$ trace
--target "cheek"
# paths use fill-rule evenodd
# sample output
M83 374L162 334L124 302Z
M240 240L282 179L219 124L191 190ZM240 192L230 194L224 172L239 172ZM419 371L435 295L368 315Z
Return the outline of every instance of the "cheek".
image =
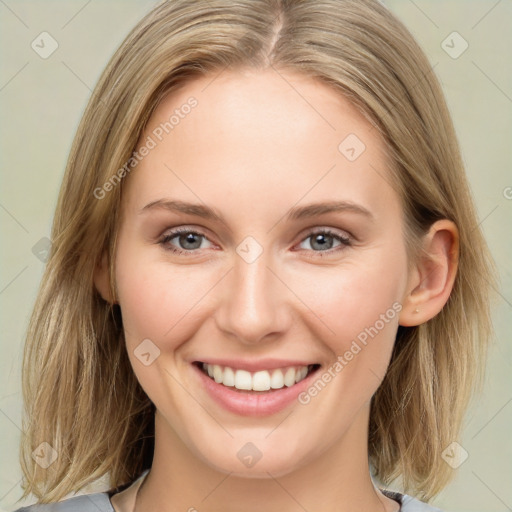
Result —
M185 266L174 266L149 256L147 248L139 250L135 247L124 246L120 243L116 265L116 283L122 315L127 350L133 370L141 386L156 405L177 410L180 406L179 394L172 393L169 386L173 381L168 372L176 362L176 357L182 344L193 336L199 326L195 309L207 291L212 285L205 281L208 277L205 272L192 272ZM148 352L152 360L144 362L143 355ZM151 340L151 345L146 340Z
M170 265L161 260L155 260L154 256L148 258L149 251L124 250L120 243L119 252L123 256L118 258L116 266L116 282L123 319L123 324L129 344L137 344L147 337L160 347L172 348L173 340L185 339L193 332L194 306L199 302L209 288L207 281L208 277L205 271L191 271L189 267Z
M317 331L317 337L322 333L322 340L329 350L331 357L317 378L299 399L304 405L316 400L315 396L321 395L326 404L337 404L332 411L332 436L341 430L341 425L347 425L361 407L368 404L385 376L390 360L398 326L399 314L401 310L400 293L403 278L399 275L403 267L390 261L388 266L384 265L385 261L381 259L381 265L376 263L373 267L353 265L348 272L339 272L337 278L318 280L315 295L309 295L311 307L322 321L322 325Z
M321 321L322 337L333 354L340 355L350 350L357 351L357 347L353 347L353 341L357 340L364 349L365 357L356 359L380 359L390 353L395 338L403 293L406 283L406 259L405 248L397 250L386 250L382 248L363 255L358 260L354 258L349 263L327 269L323 272L316 272L304 277L297 285L296 291L299 296L307 298L306 303ZM378 343L369 343L370 340L378 340Z

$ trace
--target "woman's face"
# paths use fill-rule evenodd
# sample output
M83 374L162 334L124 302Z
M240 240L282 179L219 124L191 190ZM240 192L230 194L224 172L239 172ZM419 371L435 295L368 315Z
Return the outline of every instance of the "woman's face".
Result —
M408 284L407 264L400 199L391 186L383 143L375 129L345 99L331 89L302 75L272 71L228 71L194 80L165 98L155 111L140 142L136 166L125 179L115 278L130 360L138 380L157 409L157 443L177 443L199 459L220 471L249 476L281 475L312 463L329 450L346 454L349 448L366 449L369 402L386 373Z

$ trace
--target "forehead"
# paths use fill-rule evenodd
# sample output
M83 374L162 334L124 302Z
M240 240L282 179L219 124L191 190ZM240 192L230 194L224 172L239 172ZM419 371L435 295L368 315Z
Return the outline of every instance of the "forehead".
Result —
M247 142L247 135L252 136L252 146L258 149L264 146L268 149L277 144L281 145L301 139L314 141L317 134L326 140L324 145L336 148L343 133L353 133L375 145L380 143L375 134L370 135L372 128L355 107L337 91L318 80L295 72L268 70L237 70L224 71L217 75L209 75L194 79L167 95L154 112L150 124L158 125L169 120L170 114L181 109L193 96L199 104L192 111L186 122L180 123L173 128L173 135L209 136L201 140L202 144L217 144L228 139L234 141ZM244 151L251 149L244 143Z
M379 134L351 103L339 93L321 82L300 74L269 69L264 71L253 70L227 71L194 79L166 96L154 112L141 139L142 144L151 137L155 145L130 177L129 201L139 204L162 197L166 194L184 196L188 199L219 202L219 192L239 194L241 205L265 200L268 208L281 202L297 202L307 195L308 201L346 199L379 204L385 209L387 200L396 201L388 176L385 146Z

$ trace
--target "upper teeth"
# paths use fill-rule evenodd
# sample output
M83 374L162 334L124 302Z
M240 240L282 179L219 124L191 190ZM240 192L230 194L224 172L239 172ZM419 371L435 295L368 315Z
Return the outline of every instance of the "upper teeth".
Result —
M302 380L308 375L308 366L296 367L291 367L280 369L258 371L253 373L245 370L236 369L203 363L202 367L215 382L241 390L265 391L271 389L279 389L285 386L289 387Z

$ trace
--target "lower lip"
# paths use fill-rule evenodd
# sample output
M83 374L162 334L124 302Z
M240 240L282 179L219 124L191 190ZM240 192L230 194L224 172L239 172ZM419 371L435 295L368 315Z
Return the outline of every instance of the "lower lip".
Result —
M313 376L317 373L318 369L310 373L306 378L290 387L285 387L265 393L253 393L249 391L237 391L230 387L225 386L216 382L208 376L197 365L193 364L191 365L200 379L207 392L213 400L227 410L242 416L266 416L274 414L284 409L296 400L299 394L307 389Z

